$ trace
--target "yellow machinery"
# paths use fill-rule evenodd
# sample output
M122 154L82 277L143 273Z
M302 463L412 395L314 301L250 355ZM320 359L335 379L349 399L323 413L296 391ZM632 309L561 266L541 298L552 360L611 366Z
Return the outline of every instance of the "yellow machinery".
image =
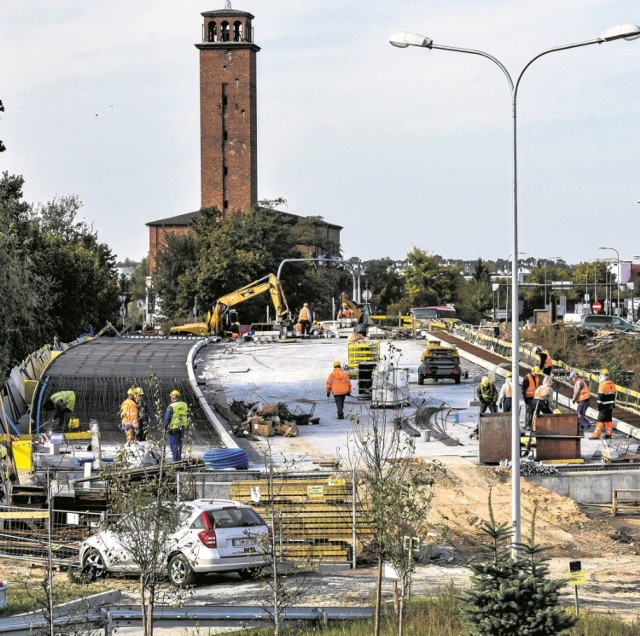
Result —
M270 274L220 298L216 302L212 311L208 313L206 322L193 323L172 327L169 332L179 334L190 334L200 336L217 335L224 336L226 331L225 326L228 313L230 308L265 292L269 291L276 315L276 321L282 322L290 319L290 311L280 282L275 274Z

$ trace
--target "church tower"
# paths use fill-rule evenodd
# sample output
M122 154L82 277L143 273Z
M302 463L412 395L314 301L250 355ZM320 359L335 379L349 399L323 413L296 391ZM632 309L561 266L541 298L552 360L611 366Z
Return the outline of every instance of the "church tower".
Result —
M224 9L201 13L204 19L201 44L195 45L200 52L201 178L201 207L218 207L224 215L234 211L248 212L257 202L257 134L256 53L261 49L253 43L252 14L232 9L230 0L226 0Z

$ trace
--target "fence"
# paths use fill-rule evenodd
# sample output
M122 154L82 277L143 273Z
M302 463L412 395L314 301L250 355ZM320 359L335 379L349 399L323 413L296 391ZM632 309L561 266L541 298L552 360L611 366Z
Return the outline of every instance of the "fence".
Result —
M455 335L474 345L489 349L504 357L511 358L512 346L511 341L503 341L488 334L477 328L467 326L458 328L454 331ZM628 409L640 414L640 392L616 384L616 402L618 406ZM568 375L571 371L575 371L588 382L591 394L597 394L599 385L598 374L581 368L571 366L561 360L554 360L554 366L563 370ZM540 364L540 357L527 347L520 346L520 361L532 366ZM569 385L568 381L563 383Z
M100 520L100 513L74 512L27 507L1 505L0 510L0 558L9 558L40 562L48 562L50 549L52 562L58 564L77 564L80 543L96 528Z
M308 563L333 562L351 563L355 568L355 560L371 533L366 521L366 506L358 501L357 492L352 473L339 471L323 475L316 473L287 473L265 474L248 471L241 475L221 471L202 473L180 473L178 481L178 497L183 499L208 498L234 499L250 505L274 527L277 558L290 560L301 564Z

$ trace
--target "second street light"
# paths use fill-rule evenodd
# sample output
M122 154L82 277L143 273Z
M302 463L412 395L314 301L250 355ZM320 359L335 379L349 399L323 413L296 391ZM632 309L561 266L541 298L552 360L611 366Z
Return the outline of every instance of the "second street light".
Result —
M519 84L526 70L538 59L550 53L592 45L620 39L635 39L640 37L640 27L630 24L608 28L595 38L585 41L551 48L541 52L527 62L514 80L505 66L495 57L483 51L435 44L432 39L415 33L404 32L395 34L389 39L392 45L401 48L406 48L410 46L469 54L483 57L491 61L501 70L509 84L512 108L512 247L512 271L517 272L518 246L517 145L517 100ZM512 434L512 535L514 544L519 544L521 540L520 497L520 468L519 383L513 381L513 404L511 428ZM518 283L517 276L512 276L512 372L514 380L519 377L519 330Z
M620 258L619 251L612 247L600 247L597 249L604 250L610 250L616 252L617 264L617 272L616 276L617 290L617 300L616 315L621 316L620 305Z

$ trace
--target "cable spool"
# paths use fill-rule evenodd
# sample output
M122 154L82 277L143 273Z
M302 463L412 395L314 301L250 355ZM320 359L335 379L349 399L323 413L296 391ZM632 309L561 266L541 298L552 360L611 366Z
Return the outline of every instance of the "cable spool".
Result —
M248 469L249 460L246 451L242 449L215 449L204 452L203 460L207 469L212 470L216 470L233 468L238 469Z

